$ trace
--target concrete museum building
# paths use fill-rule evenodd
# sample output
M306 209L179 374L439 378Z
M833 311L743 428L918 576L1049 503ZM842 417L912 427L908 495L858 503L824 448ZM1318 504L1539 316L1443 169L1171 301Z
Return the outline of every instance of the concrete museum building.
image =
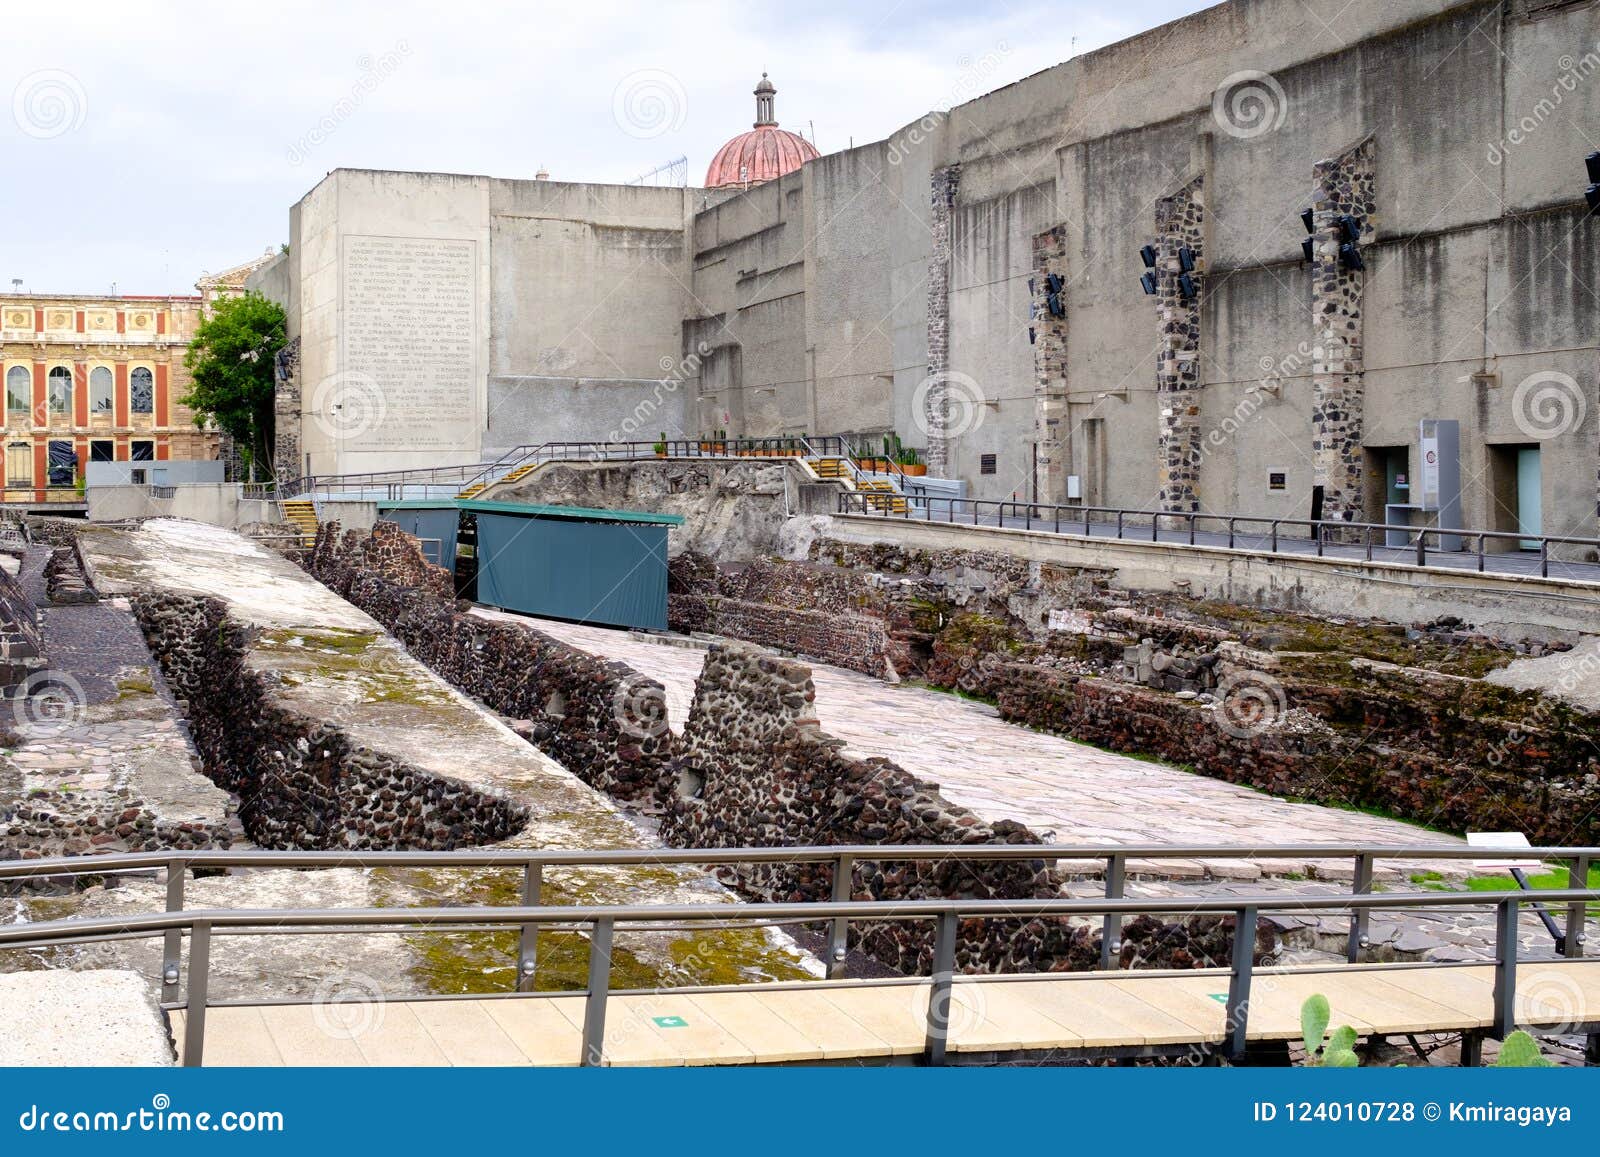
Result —
M480 461L517 445L568 440L641 441L726 429L729 436L894 433L970 496L1104 507L1377 521L1411 519L1528 533L1596 537L1600 354L1600 4L1593 0L1354 0L1334 18L1301 0L1233 0L918 120L884 140L825 155L778 125L772 82L756 87L756 125L721 150L702 188L600 185L443 174L334 170L291 209L289 250L251 278L288 307L291 344L280 364L279 471L323 475Z

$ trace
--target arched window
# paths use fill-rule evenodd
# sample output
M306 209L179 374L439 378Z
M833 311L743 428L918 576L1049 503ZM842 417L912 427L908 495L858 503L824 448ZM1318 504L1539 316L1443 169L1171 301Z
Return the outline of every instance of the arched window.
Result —
M23 366L14 366L7 372L6 383L6 410L12 414L26 414L31 408L31 374L28 368Z
M110 414L113 410L113 375L111 370L104 366L96 366L90 372L89 378L90 396L90 409L93 414Z
M137 414L151 414L153 410L153 394L154 382L152 372L148 367L136 367L131 371L129 384L131 412Z
M47 377L47 395L48 413L52 415L68 415L72 414L73 392L73 376L71 368L58 366L50 370Z

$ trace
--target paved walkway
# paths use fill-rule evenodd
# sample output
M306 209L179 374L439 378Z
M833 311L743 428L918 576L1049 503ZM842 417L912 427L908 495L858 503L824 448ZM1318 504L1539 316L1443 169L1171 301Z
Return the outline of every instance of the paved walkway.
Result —
M1293 802L1160 763L1109 752L1002 721L993 707L922 688L889 685L865 676L814 662L817 709L824 731L844 740L853 755L888 757L925 780L939 784L944 795L988 820L1013 819L1058 842L1086 844L1199 844L1253 846L1316 843L1414 845L1457 840L1402 822L1324 806ZM479 608L477 615L528 623L585 651L624 661L666 686L670 722L682 731L705 654L699 647L674 646L626 632L535 619ZM1163 861L1162 875L1255 879L1261 869L1245 862ZM1285 861L1266 866L1269 873L1306 873L1307 864ZM1317 875L1350 876L1350 864L1317 864ZM1466 864L1439 860L1427 867L1459 876Z

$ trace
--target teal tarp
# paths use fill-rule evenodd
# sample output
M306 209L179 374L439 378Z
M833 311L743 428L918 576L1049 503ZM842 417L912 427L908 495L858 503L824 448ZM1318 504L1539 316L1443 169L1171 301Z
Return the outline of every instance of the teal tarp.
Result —
M435 539L437 543L424 541L423 545L424 555L429 561L439 563L454 572L455 568L459 513L454 503L431 508L416 506L401 508L384 508L379 517L399 525L401 529L421 539Z
M492 606L578 622L665 630L667 626L667 526L658 524L577 521L570 518L546 518L478 512L478 602Z

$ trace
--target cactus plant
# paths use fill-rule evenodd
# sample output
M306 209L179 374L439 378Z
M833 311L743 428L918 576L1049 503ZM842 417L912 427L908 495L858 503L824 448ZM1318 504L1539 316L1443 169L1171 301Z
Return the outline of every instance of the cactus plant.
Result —
M1494 1067L1523 1068L1553 1067L1553 1062L1544 1057L1536 1041L1524 1030L1516 1030L1507 1036L1503 1042Z
M1326 997L1319 993L1309 997L1303 1002L1300 1013L1304 1049L1308 1066L1327 1067L1358 1067L1360 1062L1354 1050L1357 1039L1357 1032L1349 1024L1338 1027L1329 1039L1326 1034L1331 1015L1330 1005Z

